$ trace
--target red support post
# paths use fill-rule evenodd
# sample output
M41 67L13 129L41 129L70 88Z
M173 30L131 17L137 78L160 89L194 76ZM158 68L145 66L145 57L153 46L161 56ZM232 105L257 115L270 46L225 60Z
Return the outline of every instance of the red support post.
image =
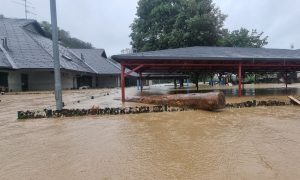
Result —
M121 91L122 95L121 99L124 104L125 101L125 67L122 63L121 65Z
M140 90L142 94L143 91L143 86L142 73L139 74L140 78Z
M238 70L238 96L241 97L242 95L242 63L239 63Z
M285 85L286 89L285 90L287 95L288 93L288 74L286 70L285 73L285 79L284 77Z

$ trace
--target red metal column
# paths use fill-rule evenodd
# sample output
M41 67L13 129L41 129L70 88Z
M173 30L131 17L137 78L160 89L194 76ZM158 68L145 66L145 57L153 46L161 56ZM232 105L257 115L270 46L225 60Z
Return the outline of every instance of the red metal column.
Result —
M239 63L238 72L238 94L240 98L242 95L242 63Z
M286 70L285 73L285 79L284 77L285 85L286 89L285 90L287 95L288 93L288 74Z
M143 86L142 73L138 74L140 75L140 90L142 94L143 91Z
M123 103L124 101L125 103L125 67L122 63L121 66L121 87L122 91L121 89L122 95L121 99Z

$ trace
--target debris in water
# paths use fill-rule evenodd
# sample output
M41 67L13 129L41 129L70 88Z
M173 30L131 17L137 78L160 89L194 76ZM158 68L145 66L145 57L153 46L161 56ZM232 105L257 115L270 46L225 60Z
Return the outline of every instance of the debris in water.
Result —
M263 101L259 101L253 100L254 101L249 101L238 103L232 103L226 104L226 107L231 108L245 108L249 107L266 106L282 106L289 105L288 103L280 101L274 100Z
M198 109L209 110L211 111L225 108L226 103L225 102L225 95L221 92L213 92L211 93L201 93L195 94L173 95L153 96L141 97L133 98L126 101L133 102L143 103L150 104L158 104L156 105L162 104L171 106L189 108L194 109Z

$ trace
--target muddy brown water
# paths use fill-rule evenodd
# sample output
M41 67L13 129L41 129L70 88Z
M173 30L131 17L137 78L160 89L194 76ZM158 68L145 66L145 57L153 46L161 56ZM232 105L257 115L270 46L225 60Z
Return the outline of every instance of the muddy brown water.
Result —
M0 179L157 179L300 179L300 120L299 107L294 106L249 108L241 109L226 109L219 112L193 111L169 113L159 113L117 116L94 116L74 118L16 121L16 110L23 109L36 109L42 107L53 106L53 94L35 94L11 95L1 96L0 111ZM112 105L118 107L121 103L112 99L119 96L119 90L93 90L77 92L64 92L64 99L68 108L77 107L89 107L96 103L102 106ZM253 97L236 98L232 97L227 100L232 102L250 99ZM284 100L286 95L279 96L257 97L263 99L278 98ZM89 96L101 94L93 100L89 100ZM82 103L75 103L79 98ZM108 97L102 94L109 92ZM131 88L127 93L134 92ZM129 103L125 105L136 105Z

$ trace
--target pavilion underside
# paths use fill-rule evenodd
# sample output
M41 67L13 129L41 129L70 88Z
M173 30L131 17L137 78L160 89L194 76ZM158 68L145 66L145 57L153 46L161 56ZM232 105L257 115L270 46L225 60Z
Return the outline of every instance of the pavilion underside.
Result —
M149 74L181 75L188 74L189 72L210 73L208 74L219 73L223 74L227 73L238 74L239 96L242 96L242 86L243 78L245 73L272 73L276 72L283 73L283 74L287 82L287 74L290 72L300 71L300 50L277 49L257 48L218 47L209 47L195 46L197 47L192 47L152 51L129 54L117 55L111 57L121 64L122 97L122 101L125 101L125 90L124 86L125 78L133 72L139 73L141 79L146 73L149 77ZM125 72L125 68L132 70L126 73Z
M273 72L281 72L285 74L289 72L300 71L300 61L296 60L288 59L290 60L274 59L275 60L270 59L264 60L266 59L258 60L260 59L250 60L228 60L224 61L220 60L175 60L167 59L169 60L147 59L137 59L133 60L124 60L120 61L122 68L121 76L122 86L122 101L125 102L125 93L124 84L126 76L133 72L140 74L140 78L143 78L143 73L152 74L150 73L172 74L176 73L181 74L187 72L196 72L219 73L232 73L238 75L239 92L239 96L242 96L242 85L243 77L245 73L258 72L262 73ZM125 74L125 68L132 70Z

